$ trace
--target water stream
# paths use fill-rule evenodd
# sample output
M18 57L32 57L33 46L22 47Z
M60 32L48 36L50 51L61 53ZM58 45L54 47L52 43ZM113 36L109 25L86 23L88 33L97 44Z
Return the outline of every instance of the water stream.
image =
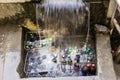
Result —
M81 0L45 0L41 3L43 4L36 4L36 22L38 29L39 37L41 37L40 34L41 33L39 27L40 27L39 24L40 13L42 13L43 16L40 18L43 18L43 21L45 25L44 24L44 28L47 32L50 28L51 30L51 23L52 25L56 31L57 31L58 35L63 35L62 29L66 27L67 27L67 28L69 35L73 35L71 36L78 35L86 35L84 34L88 35L86 37L86 44L88 41L90 26L90 22L89 24L90 19L90 15L89 8L88 4L84 2ZM42 9L43 7L44 11L40 12L41 7ZM78 34L75 32L79 32ZM49 36L51 35L46 35ZM86 18L87 16L87 20ZM62 38L61 39L62 41Z

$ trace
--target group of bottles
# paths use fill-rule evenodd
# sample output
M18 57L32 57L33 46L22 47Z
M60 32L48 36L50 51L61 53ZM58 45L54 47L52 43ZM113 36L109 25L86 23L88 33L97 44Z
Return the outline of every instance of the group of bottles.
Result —
M40 40L39 35L34 33L28 33L27 36L27 38L25 42L25 49L28 50L38 47L45 47L49 45L50 47L51 45L51 51L54 51L55 49L55 45L54 40L53 42L51 38L46 39L48 38L44 38ZM48 39L49 39L49 40L48 41Z
M73 62L70 56L68 57L64 57L63 55L62 59L62 63L61 61L63 68L64 72L63 70L64 73L66 69L67 71L66 66L69 65L69 68L72 72L71 66L73 66L73 70L78 73L79 76L86 76L95 75L96 73L96 67L95 63L88 63L82 64L78 63L78 60L77 62Z
M33 33L29 33L28 32L27 37L25 44L25 49L27 50L35 48L35 40L39 40L39 36L37 34Z
M90 47L86 46L85 47L78 49L78 47L70 47L63 50L62 55L61 64L61 68L63 72L68 74L73 72L77 73L78 76L86 76L95 75L96 73L96 66L95 62L96 64L94 57L95 59L95 55L93 51ZM32 49L36 47L36 41L39 41L40 39L38 35L34 33L30 33L27 35L27 39L25 45L25 49L28 50ZM55 45L56 47L56 45L54 41L52 41L52 39L47 40L49 41L51 42L48 43L46 42L47 38L46 39L42 39L40 42L42 43L39 44L41 49L42 46L42 48L48 46L49 44L51 52L54 52L56 49ZM55 63L59 62L57 60L57 58L59 57L55 57L51 60ZM35 64L37 65L31 65L29 69L28 71L33 68L39 64ZM34 59L38 61L37 62L41 63L40 59L38 59L40 58ZM30 63L33 64L32 61L34 61L33 57L32 59L29 60L33 60L28 62L32 62ZM73 58L73 54L75 54L74 56ZM34 71L36 68L38 67L35 67ZM31 67L31 66L33 66L33 67Z
M83 49L80 51L81 52L77 54L75 60L79 63L88 63L95 62L95 55L93 50L89 47L85 47L85 49Z
M79 51L75 51L78 53L75 55L75 59L73 60L72 61L71 57L74 57L69 55L74 54L73 48L71 48L65 49L63 55L61 63L64 67L65 69L66 67L64 66L69 65L70 65L70 70L72 65L74 67L72 67L74 71L78 73L79 77L80 76L95 75L96 73L96 69L95 60L94 62L95 58L94 60L95 55L92 50L92 49L88 47L84 47L86 48L79 53L77 52Z
M67 74L71 74L72 72L72 67L71 69L73 62L70 56L63 56L62 59L61 64L61 68L62 72L66 73Z
M87 64L83 66L79 66L81 67L79 71L79 74L77 75L82 76L89 76L97 74L96 73L96 65L93 63L89 64Z
M69 49L66 49L63 51L61 64L64 65L72 65L72 61L73 62L70 55L72 52L72 48L67 48Z
M68 65L66 64L71 65L72 65L72 60L70 56L67 57L63 56L62 59L61 63L64 65Z

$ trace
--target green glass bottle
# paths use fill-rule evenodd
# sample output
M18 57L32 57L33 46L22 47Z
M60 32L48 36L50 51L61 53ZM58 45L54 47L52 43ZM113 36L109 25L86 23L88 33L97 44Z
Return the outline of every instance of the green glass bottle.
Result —
M86 48L86 49L85 53L88 54L89 54L91 50L89 49L91 48Z
M27 45L24 47L27 49L29 49L29 46Z
M34 38L34 36L31 32L30 34L30 38Z
M40 45L43 47L47 46L46 45L46 43L44 42Z
M72 48L68 48L67 53L69 56L72 52Z
M55 43L53 42L52 41L51 46L55 46Z

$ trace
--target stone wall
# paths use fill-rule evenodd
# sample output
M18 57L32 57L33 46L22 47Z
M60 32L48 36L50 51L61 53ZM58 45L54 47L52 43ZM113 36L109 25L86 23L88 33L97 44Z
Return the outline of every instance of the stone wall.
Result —
M35 19L35 12L34 5L31 3L5 3L7 4L1 3L0 6L0 25L9 24L18 24L18 25L23 23L25 19L25 18L29 18L33 20Z
M36 19L35 10L35 1L36 1L38 0L33 1L35 0L30 0L34 2L24 3L20 3L12 4L14 3L7 4L9 3L5 4L0 4L0 9L1 7L0 12L0 24L14 23L17 24L15 23L19 24L23 23L23 22L25 18L30 18L35 24ZM90 23L91 21L91 25L92 27L95 23L102 24L106 24L105 21L106 23L107 12L108 10L109 0L85 0L90 3L91 20ZM93 30L93 27L92 28Z

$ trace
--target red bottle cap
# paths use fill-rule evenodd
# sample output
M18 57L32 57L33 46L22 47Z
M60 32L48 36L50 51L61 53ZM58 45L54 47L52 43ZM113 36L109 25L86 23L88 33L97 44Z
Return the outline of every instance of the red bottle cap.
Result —
M92 64L92 67L95 67L95 64Z
M87 67L91 66L89 65L91 64L86 64Z

